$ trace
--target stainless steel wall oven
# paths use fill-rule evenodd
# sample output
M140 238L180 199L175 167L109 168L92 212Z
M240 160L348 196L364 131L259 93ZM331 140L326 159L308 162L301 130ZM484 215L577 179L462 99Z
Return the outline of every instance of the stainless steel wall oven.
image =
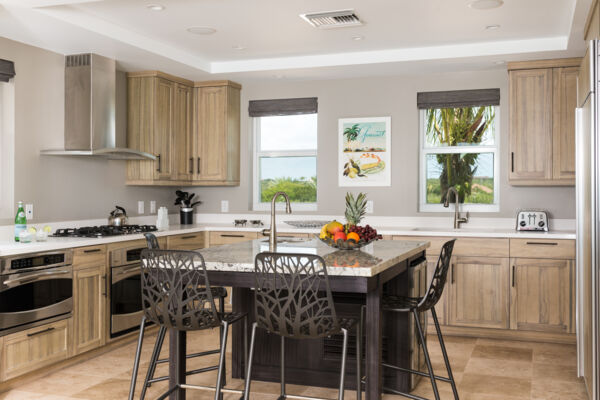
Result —
M26 329L71 316L73 307L73 277L72 264L73 254L71 250L20 255L0 258L0 336Z

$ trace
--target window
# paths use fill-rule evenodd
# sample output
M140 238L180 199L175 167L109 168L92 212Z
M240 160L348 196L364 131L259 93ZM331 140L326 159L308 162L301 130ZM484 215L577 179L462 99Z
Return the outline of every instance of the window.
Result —
M497 100L487 100L483 104L470 105L471 102L481 103L481 101L468 101L448 104L448 94L455 94L459 99L462 92L479 92L477 91L460 91L458 92L434 92L445 94L444 101L439 104L432 102L426 103L428 107L423 107L420 103L420 141L421 145L420 158L420 204L419 211L449 211L443 206L449 186L456 188L459 194L459 200L464 211L499 212L499 142L498 128L499 114L499 90ZM449 202L455 202L454 195L450 194Z
M0 82L0 218L9 218L14 216L14 133L14 84L11 82Z
M312 114L264 116L254 118L254 210L262 210L269 209L272 196L278 191L285 191L289 196L295 210L316 210L317 196L317 113Z

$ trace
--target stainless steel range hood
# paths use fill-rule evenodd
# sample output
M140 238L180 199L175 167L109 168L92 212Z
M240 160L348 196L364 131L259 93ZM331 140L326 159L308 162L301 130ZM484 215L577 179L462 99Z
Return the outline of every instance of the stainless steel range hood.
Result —
M84 156L99 156L112 159L139 160L156 160L154 155L126 147L126 133L124 129L119 132L115 129L116 101L116 61L111 59L94 54L80 54L65 56L65 120L64 149L48 150L42 150L41 155Z

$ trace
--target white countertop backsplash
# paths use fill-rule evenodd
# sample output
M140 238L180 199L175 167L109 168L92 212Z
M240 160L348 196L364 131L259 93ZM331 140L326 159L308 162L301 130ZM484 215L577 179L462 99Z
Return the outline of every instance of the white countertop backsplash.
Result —
M441 217L404 217L366 216L362 223L371 225L384 235L478 237L501 238L575 239L575 220L555 219L550 221L550 232L517 232L514 228L515 222L514 218L479 218L471 216L470 221L457 231L452 228L453 218L451 214ZM270 214L196 214L194 225L179 226L179 215L175 214L170 215L170 228L164 231L156 232L156 236L162 236L210 230L230 230L259 232L270 226ZM19 243L13 241L14 225L0 226L0 256L4 256L102 244L139 239L144 239L142 234L116 236L104 238L55 238L50 236L46 242ZM343 222L344 216L318 215L289 215L279 212L277 216L277 232L317 233L319 229L302 229L285 224L284 221L301 220L319 220L328 221L334 219ZM107 219L96 219L92 220L63 221L48 223L38 223L32 222L28 224L39 229L46 225L50 225L53 232L60 228L69 228L107 224ZM264 227L234 227L233 219L262 220ZM156 224L156 215L129 217L129 224Z

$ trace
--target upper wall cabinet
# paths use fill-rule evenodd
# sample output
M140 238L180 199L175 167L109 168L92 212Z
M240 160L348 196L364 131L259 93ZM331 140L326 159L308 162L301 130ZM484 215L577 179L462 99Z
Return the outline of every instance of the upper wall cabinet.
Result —
M157 161L128 161L127 184L134 185L177 186L188 185L239 185L240 85L229 81L200 82L196 83L155 71L131 73L128 76L128 147L156 154Z
M509 168L509 182L513 185L548 186L569 186L575 184L575 109L577 105L577 76L581 59L561 59L542 61L509 63L509 106L510 130L509 147L510 151Z

